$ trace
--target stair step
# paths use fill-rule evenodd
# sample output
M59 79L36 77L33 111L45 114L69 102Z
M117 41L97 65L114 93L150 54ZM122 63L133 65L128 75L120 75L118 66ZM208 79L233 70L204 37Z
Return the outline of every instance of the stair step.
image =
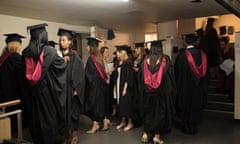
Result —
M209 117L207 116L212 116L220 118L230 119L234 119L234 112L223 111L217 110L213 110L205 109L203 110L204 116Z
M209 93L208 95L208 99L207 97L208 101L224 102L228 102L228 98L227 100L228 96L229 95L223 94L213 93Z
M206 108L206 109L213 110L222 111L233 112L234 110L234 104L232 103L223 102L213 101L208 101Z
M209 80L208 83L209 86L217 86L218 82L218 80Z
M208 93L217 93L218 91L216 86L208 86Z

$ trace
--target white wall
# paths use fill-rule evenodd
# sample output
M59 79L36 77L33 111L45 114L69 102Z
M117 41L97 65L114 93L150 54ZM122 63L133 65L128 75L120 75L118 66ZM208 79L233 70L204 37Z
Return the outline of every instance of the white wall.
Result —
M178 22L176 19L175 21L171 21L160 23L157 24L157 27L158 39L165 39L167 37L177 37L178 35Z
M28 33L27 35L26 27L30 25L33 25L43 23L47 23L48 25L47 29L49 36L49 40L53 40L57 42L58 42L58 38L57 34L58 28L63 28L73 30L82 33L90 33L90 27L84 26L74 25L70 25L62 23L58 23L54 22L46 21L41 20L24 18L12 16L4 15L0 15L0 21L1 19L0 26L0 50L1 52L4 46L5 48L5 38L3 35L3 34L12 33L18 33L23 35L27 37L27 39L24 39L23 42L23 48L25 48L28 44L30 35Z
M180 36L180 37L185 34L194 33L195 31L195 18L191 18L193 19L186 19L178 20L178 36Z
M234 118L236 119L240 119L240 93L239 89L240 81L240 32L237 32L236 35L235 50L235 100L234 107L235 105Z

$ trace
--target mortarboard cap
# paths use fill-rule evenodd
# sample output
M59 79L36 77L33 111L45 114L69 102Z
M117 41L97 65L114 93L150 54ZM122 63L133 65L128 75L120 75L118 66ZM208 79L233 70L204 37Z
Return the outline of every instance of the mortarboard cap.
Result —
M135 43L135 48L144 48L145 47L145 43L141 42L143 43Z
M192 43L196 41L197 40L197 36L194 34L186 34L184 40L185 38L185 42L188 43Z
M157 47L162 48L162 41L166 41L164 39L163 40L159 40L151 41L150 44L151 42L151 47Z
M91 37L87 37L89 38L85 38L88 40L87 45L93 46L97 46L98 47L100 41L101 43L101 40Z
M49 25L45 23L41 23L43 24L39 24L30 26L27 27L27 31L30 30L30 33L34 31L39 29L43 29L47 26Z
M55 45L59 44L53 41L48 41L47 45L54 47L55 47Z
M215 18L208 18L207 21L208 23L212 23L215 22Z
M69 30L61 28L59 28L57 35L60 36L67 36L68 38L72 38L76 37L76 32Z
M13 41L17 41L21 43L23 41L20 39L24 38L25 38L25 37L19 34L15 33L11 33L9 34L5 34L3 35L7 37L5 40L6 43L8 44L8 43Z
M117 49L117 51L122 51L123 50L127 52L129 51L129 47L126 45L119 45L114 47L118 48Z

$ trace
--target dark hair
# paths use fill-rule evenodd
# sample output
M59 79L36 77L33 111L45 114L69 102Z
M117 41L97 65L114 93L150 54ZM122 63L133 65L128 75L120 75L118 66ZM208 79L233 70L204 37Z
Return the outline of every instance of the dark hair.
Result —
M110 49L108 47L105 46L101 47L100 52L103 56L103 54L106 49Z
M155 66L158 59L162 59L161 58L163 54L163 52L162 47L155 46L151 46L151 48L149 50L149 54L150 64L151 66Z
M226 44L230 43L229 42L229 37L223 37L220 39L220 43L221 41L224 42Z
M30 33L31 35L30 41L28 46L27 47L27 54L30 58L31 56L35 62L37 62L39 58L39 56L43 48L43 46L47 44L48 40L48 36L47 32L45 28L40 28L42 29L37 29L35 30Z

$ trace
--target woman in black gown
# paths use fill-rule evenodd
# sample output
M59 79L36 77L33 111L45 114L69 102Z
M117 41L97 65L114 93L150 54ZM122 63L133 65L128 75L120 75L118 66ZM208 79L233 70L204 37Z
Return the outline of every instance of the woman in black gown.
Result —
M134 75L133 66L131 62L130 62L127 54L128 48L127 46L122 46L119 50L119 65L116 70L117 71L117 75L115 78L115 84L114 89L117 96L117 105L118 103L117 109L117 113L120 118L121 116L121 121L119 125L116 127L118 130L124 128L124 131L128 131L132 129L134 125L133 125L132 121L133 113L133 107L134 87L135 83L134 79Z
M21 95L20 78L21 71L22 65L22 58L20 54L22 47L22 42L21 38L25 38L24 37L18 34L7 34L4 36L7 36L6 41L6 46L3 51L0 57L0 102L4 102L19 99Z
M24 68L24 72L26 80L24 83L24 96L27 101L29 114L30 118L30 130L34 144L59 144L64 142L64 137L66 125L66 117L65 112L66 96L65 92L66 80L66 65L63 59L57 55L57 51L47 46L48 37L46 29L47 24L41 24L39 25L29 26L31 38L28 46L23 52Z
M148 142L149 138L149 135L154 135L153 140L154 144L162 144L163 142L161 139L160 134L169 131L171 122L172 115L174 111L174 104L176 91L174 78L173 67L169 58L169 57L163 54L161 41L155 41L151 43L151 47L149 52L149 56L145 58L143 62L140 67L138 77L139 86L140 108L144 123L144 132L142 138L142 142Z
M108 91L108 84L109 78L105 70L104 62L103 57L98 47L100 41L94 38L87 38L88 42L87 43L87 51L88 51L90 55L87 61L85 70L86 84L86 112L89 117L93 120L93 124L91 130L87 131L88 134L93 134L97 132L100 128L99 122L103 122L105 126L104 130L106 130L106 126L110 124L110 121L106 118L107 114L106 107L105 105L107 101L106 96L109 92Z
M73 37L75 36L75 32L68 30L60 28L58 32L59 37L59 41L60 47L62 54L64 60L67 65L67 75L66 79L67 83L67 105L66 103L67 109L66 108L67 114L67 122L68 132L66 136L69 142L70 140L72 144L76 144L78 140L77 135L79 120L80 115L83 110L84 102L85 80L84 68L83 63L80 57L77 52L72 49L74 48L73 41Z

